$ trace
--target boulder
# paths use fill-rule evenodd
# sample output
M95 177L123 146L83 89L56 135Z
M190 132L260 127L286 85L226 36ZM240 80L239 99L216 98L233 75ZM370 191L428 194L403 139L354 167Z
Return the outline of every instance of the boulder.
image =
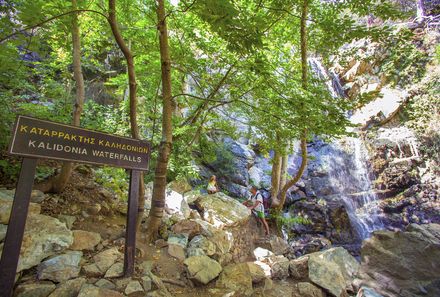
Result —
M53 258L46 260L39 265L37 275L39 280L51 280L55 282L64 282L71 278L75 278L79 275L80 269L79 265L82 257L82 252L72 251L65 254L53 257Z
M117 247L113 247L113 248L108 249L101 252L93 257L94 260L96 265L101 272L104 273L120 258L122 257L122 254L118 251Z
M50 297L74 297L78 296L82 286L86 283L86 279L84 278L79 278L75 279L69 280L59 285L49 296Z
M188 219L190 215L190 209L188 204L183 195L167 187L165 194L165 206L164 210L165 210L166 217L173 216L180 220ZM153 184L149 183L146 187L145 192L146 204L146 208L151 209L152 193Z
M148 276L144 276L140 279L142 280L142 285L145 292L147 292L151 290L152 288L152 279Z
M68 229L70 229L72 228L75 221L76 221L76 217L75 216L65 215L58 215L58 218L60 221L65 223Z
M75 250L94 250L95 246L99 244L101 240L101 235L98 233L81 230L73 230L73 234L74 238L73 244L70 247L70 249Z
M105 275L106 278L113 278L121 276L123 274L123 270L124 264L122 263L115 263L108 269Z
M285 279L289 277L289 260L283 256L274 256L269 259L271 266L271 272L272 278L277 279Z
M177 234L173 235L169 235L167 243L168 243L168 254L173 257L181 261L185 260L185 250L188 243L188 235L186 234Z
M99 279L94 285L100 288L104 288L107 289L112 290L116 288L116 285L112 283L112 282L105 279Z
M253 262L247 262L248 267L252 281L254 284L262 282L265 278L266 280L266 276L265 272L261 266Z
M216 283L216 287L223 288L233 291L240 296L251 296L253 292L252 279L249 267L246 263L241 263L237 264L232 264L224 267L222 272L219 278Z
M191 239L195 236L201 234L201 229L200 225L196 222L192 220L182 220L173 225L171 229L173 233L178 234L187 234L189 239Z
M297 289L299 294L298 297L326 297L326 295L322 289L310 283L306 282L301 282L295 285Z
M30 268L39 264L44 259L62 251L71 245L73 241L73 236L71 231L66 228L65 224L54 218L43 215L30 215L27 220L18 263L17 272Z
M197 207L203 214L203 219L218 228L238 226L244 224L249 218L251 213L249 209L236 200L220 192L219 193L208 195L199 195L195 202L194 202Z
M0 241L1 243L4 239L6 235L7 229L7 225L0 224Z
M9 196L5 194L1 196L0 197L0 224L8 224L12 207L13 201L13 194L12 192L10 196ZM29 206L28 213L28 217L31 215L40 214L41 210L41 208L40 204L32 203L30 203Z
M99 288L95 286L91 285L86 285L84 286L83 286L77 297L124 297L124 295L118 292L111 290L103 288Z
M50 293L55 290L56 286L51 282L40 282L38 283L34 283L24 284L18 285L14 292L14 296L19 297L45 297L49 296Z
M139 281L133 280L131 281L130 281L124 291L125 294L127 295L138 292L142 292L144 291L142 286L141 285Z
M190 242L188 246L188 250L190 250L201 249L205 255L210 256L214 255L216 252L216 244L211 241L205 237L201 235L198 235L193 238Z
M276 255L282 255L286 253L290 250L290 247L288 243L283 239L279 237L272 237L269 242L270 246L270 250Z
M189 273L189 277L193 280L197 281L197 282L205 285L218 276L222 270L221 265L216 261L206 256L194 256L187 258L184 262L185 266L186 266Z
M308 261L309 257L307 256L303 256L303 257L289 261L289 268L290 276L295 280L307 280L309 271L308 270Z
M354 257L349 254L343 247L337 247L320 252L310 254L308 262L309 278L315 284L329 291L333 295L337 297L343 297L348 296L347 289L352 290L351 285L354 275L359 270L359 264Z
M31 202L36 203L40 203L45 199L45 195L42 191L36 190L32 190L31 195L31 199L30 197Z
M395 232L387 231L376 231L371 238L364 241L361 251L361 267L359 273L359 279L355 281L358 286L366 286L385 296L410 296L414 297L421 296L440 296L440 267L439 263L440 255L440 224L428 224L422 225L410 224L404 232L400 231Z
M262 247L257 247L253 252L254 255L257 261L261 261L265 259L274 255L275 254L266 249L260 248Z

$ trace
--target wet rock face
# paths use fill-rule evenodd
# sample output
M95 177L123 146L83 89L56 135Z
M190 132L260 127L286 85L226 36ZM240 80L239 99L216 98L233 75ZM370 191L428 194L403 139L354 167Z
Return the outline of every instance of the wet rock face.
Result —
M379 293L385 296L440 296L440 265L438 265L440 257L440 225L436 224L430 224L422 225L410 224L404 232L378 231L374 233L373 237L365 241L361 252L362 258L359 276L355 283L359 286L366 286L372 288Z

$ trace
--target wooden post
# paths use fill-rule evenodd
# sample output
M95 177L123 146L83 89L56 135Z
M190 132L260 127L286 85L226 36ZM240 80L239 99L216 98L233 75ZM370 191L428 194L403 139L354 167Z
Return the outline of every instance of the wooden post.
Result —
M8 226L3 248L2 255L0 261L0 293L1 297L8 297L12 296L16 273L25 226L34 179L37 162L38 159L24 158L22 164L13 202Z
M125 243L124 266L124 276L127 277L131 276L134 272L134 262L136 250L136 222L137 214L139 189L140 177L140 170L131 170L130 177L130 181L128 203L126 231Z

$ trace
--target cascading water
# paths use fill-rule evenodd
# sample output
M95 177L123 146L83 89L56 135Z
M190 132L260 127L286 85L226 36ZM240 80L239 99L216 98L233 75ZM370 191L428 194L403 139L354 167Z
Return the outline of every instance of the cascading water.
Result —
M373 190L372 183L367 165L368 161L367 151L360 138L348 137L343 140L329 144L329 148L325 149L321 152L318 152L318 156L329 175L329 179L332 195L329 195L328 199L338 199L342 200L347 210L352 225L357 232L358 236L362 240L370 236L373 231L384 227L377 212L377 206L378 202L377 197ZM311 58L310 65L316 76L324 81L333 97L344 96L340 81L337 75L329 75L318 58Z
M328 199L341 199L346 207L351 223L361 240L368 238L373 231L384 227L377 212L377 197L373 189L369 171L367 165L367 152L361 140L358 138L349 137L344 139L343 143L338 142L330 145L339 149L334 150L330 150L331 154L321 156L322 157L328 172L331 183L330 186L335 194L331 195Z

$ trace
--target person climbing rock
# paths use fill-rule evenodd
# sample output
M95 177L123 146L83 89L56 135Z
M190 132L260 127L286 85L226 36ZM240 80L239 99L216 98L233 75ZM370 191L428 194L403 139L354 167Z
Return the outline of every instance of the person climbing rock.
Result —
M219 190L217 185L216 176L214 175L212 175L209 180L207 188L208 194L214 194L218 192L219 192Z
M256 215L258 220L262 223L263 227L264 227L265 235L268 236L270 235L269 228L268 224L265 219L265 215L263 201L263 197L262 195L255 186L251 186L250 192L251 196L248 200L243 203L246 206Z

